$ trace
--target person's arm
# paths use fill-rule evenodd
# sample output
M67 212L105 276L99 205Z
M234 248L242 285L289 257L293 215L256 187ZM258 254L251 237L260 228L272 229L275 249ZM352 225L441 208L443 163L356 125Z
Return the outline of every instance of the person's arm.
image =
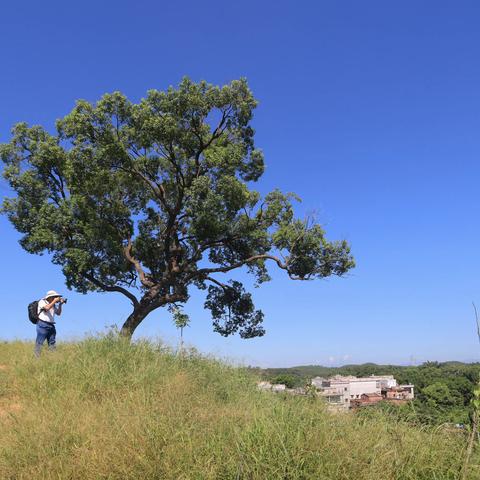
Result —
M55 305L55 314L57 315L61 315L62 311L62 304L60 301L59 303Z
M54 307L56 303L60 301L60 299L59 297L55 297L51 302L46 304L42 309L45 310L49 310L53 307Z

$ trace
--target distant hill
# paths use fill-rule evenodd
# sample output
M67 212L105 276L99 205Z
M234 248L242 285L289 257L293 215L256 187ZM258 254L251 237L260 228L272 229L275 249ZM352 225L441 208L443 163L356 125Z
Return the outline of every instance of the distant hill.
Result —
M446 362L426 362L417 366L385 365L373 363L355 364L349 364L338 367L330 367L319 365L303 365L290 367L266 368L265 369L253 367L253 369L259 372L266 377L284 374L290 374L301 378L307 380L317 376L329 377L335 375L349 375L364 376L389 374L398 375L402 378L417 371L417 369L423 370L429 368L435 368L451 372L456 371L463 373L469 371L480 372L480 363L467 363L456 361L448 361Z

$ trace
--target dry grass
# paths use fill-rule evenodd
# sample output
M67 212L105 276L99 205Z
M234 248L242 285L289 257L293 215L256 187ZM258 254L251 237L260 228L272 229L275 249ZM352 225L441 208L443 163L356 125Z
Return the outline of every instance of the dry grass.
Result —
M256 392L253 378L245 371L189 352L185 358L178 358L162 346L142 343L130 346L112 336L64 345L55 353L44 354L39 361L32 357L33 345L19 342L0 344L0 364L7 366L0 371L0 420L0 479L235 479L432 480L459 478L466 439L461 435L414 427L393 421L380 412L367 415L330 415L318 400ZM471 479L480 479L479 461L477 457L472 460Z

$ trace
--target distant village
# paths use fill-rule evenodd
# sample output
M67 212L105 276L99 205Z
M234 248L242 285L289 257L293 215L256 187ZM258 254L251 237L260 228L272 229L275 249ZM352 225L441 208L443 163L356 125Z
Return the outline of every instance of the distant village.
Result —
M414 385L409 384L405 385L398 385L396 379L391 375L373 376L363 377L335 375L329 378L317 377L313 378L309 386L305 388L288 389L284 384L275 384L265 381L257 383L258 388L262 390L276 392L284 392L299 395L306 395L309 391L321 398L323 398L332 409L338 409L345 410L363 407L377 404L378 402L385 401L398 404L402 404L414 399Z

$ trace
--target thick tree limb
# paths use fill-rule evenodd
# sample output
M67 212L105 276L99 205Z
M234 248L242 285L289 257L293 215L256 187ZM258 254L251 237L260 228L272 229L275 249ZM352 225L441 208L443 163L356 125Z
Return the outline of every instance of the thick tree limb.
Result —
M105 284L97 279L92 275L88 273L84 273L83 276L92 283L104 291L111 292L117 292L121 293L127 297L132 303L135 309L139 305L139 301L132 293L125 289L119 286L110 286Z
M232 288L227 285L209 276L208 275L205 279L219 286L225 290L229 288Z
M132 256L131 252L132 244L131 239L129 239L127 244L124 248L124 254L128 261L133 264L143 286L150 288L154 286L154 283L150 280L148 278L141 266L140 262Z
M224 273L240 267L247 264L258 260L269 259L275 261L279 267L284 270L288 269L288 262L282 262L279 258L272 255L264 254L258 254L250 257L244 260L237 262L232 265L223 267L216 267L199 269L198 272L199 275L207 275L210 273Z

